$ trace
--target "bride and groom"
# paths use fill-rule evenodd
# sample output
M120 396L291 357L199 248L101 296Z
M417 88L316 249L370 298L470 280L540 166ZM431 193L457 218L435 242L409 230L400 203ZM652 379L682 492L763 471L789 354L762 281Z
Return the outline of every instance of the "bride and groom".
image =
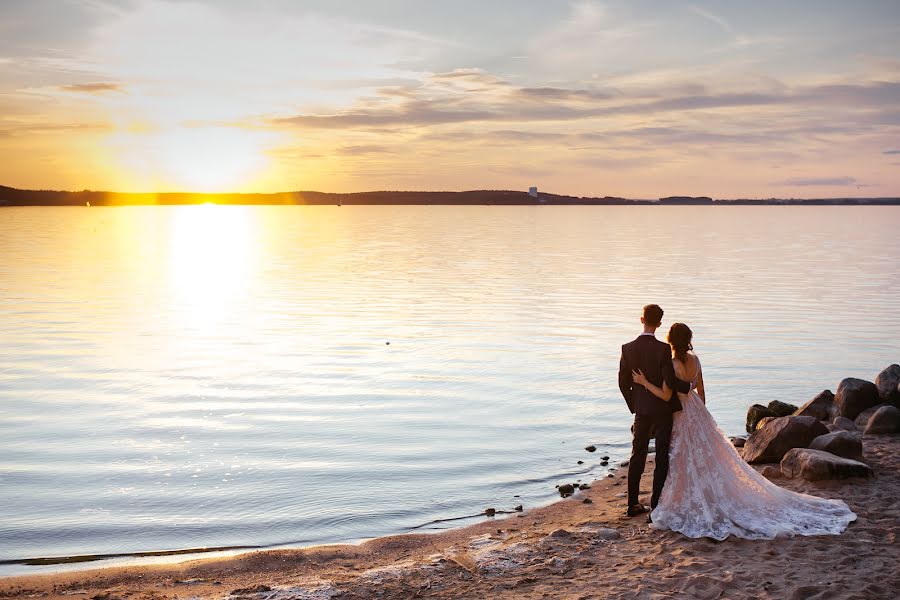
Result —
M623 345L619 371L619 386L630 411L635 415L633 429L633 448L628 471L628 517L646 513L647 509L638 502L640 480L645 467L650 437L656 437L656 457L648 521L653 529L671 529L693 538L704 537L723 540L730 535L748 539L771 539L777 536L839 534L857 517L843 501L824 499L787 490L772 483L747 464L718 427L705 405L706 397L700 360L692 351L692 331L683 323L673 323L668 334L668 344L656 339L655 332L661 324L663 311L657 304L644 306L642 318L643 332L633 341Z

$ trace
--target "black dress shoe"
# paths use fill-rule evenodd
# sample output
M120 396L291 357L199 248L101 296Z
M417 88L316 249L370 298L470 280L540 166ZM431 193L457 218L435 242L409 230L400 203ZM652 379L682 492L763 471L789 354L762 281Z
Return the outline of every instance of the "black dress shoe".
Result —
M636 505L629 506L627 510L627 517L633 517L647 512L647 509L643 505L639 504L634 504Z

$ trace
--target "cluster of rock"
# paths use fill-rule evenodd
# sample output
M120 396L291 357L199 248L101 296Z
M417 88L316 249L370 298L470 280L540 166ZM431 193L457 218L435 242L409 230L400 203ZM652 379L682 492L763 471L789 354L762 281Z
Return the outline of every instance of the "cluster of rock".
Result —
M756 404L750 407L747 414L746 427L750 435L746 438L731 438L748 463L780 463L780 474L789 477L799 477L811 480L834 479L872 476L872 469L863 462L862 434L887 434L900 433L900 365L894 364L880 372L874 382L853 378L841 380L836 393L825 390L800 407L774 400L767 406Z

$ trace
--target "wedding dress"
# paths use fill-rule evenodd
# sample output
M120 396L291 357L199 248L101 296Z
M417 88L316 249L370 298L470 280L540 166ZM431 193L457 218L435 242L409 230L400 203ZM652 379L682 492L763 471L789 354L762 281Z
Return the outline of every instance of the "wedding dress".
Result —
M856 517L844 501L824 499L784 489L771 482L746 463L719 428L695 389L696 379L689 394L679 394L684 410L675 413L670 454L670 469L657 507L653 510L651 527L658 530L671 529L692 538L707 537L722 541L730 535L747 539L771 539L779 536L840 534Z

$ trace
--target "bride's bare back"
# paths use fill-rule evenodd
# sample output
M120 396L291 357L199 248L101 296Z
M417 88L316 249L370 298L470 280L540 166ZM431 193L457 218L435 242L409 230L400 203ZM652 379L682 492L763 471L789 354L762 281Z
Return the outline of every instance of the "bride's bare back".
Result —
M699 359L695 354L689 353L685 357L685 362L683 363L679 360L673 358L673 365L677 377L682 380L694 383L694 387L705 404L705 391L701 367ZM679 393L679 398L683 400L687 398L688 394Z

